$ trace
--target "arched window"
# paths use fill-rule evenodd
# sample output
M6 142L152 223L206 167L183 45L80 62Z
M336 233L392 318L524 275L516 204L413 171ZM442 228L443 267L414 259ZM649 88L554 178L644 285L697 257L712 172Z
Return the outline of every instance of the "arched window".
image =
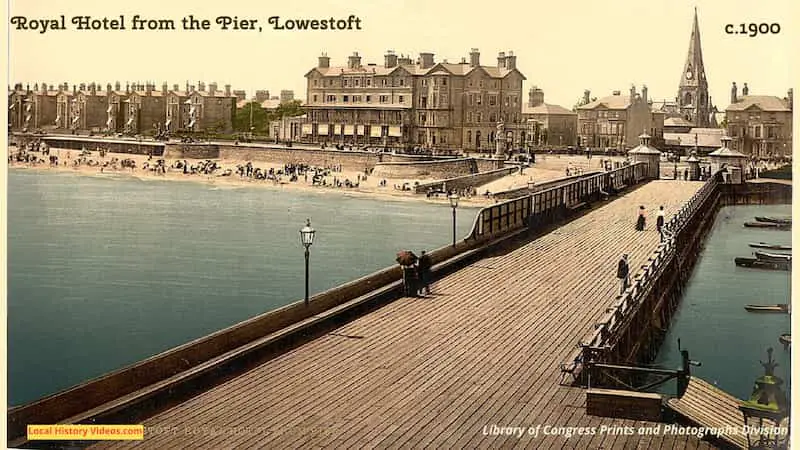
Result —
M692 103L692 97L690 93L686 93L684 99L684 105L691 105Z
M480 147L481 141L481 133L480 131L476 131L475 134L475 143L476 147Z
M472 133L471 131L467 131L467 140L468 144L472 145Z

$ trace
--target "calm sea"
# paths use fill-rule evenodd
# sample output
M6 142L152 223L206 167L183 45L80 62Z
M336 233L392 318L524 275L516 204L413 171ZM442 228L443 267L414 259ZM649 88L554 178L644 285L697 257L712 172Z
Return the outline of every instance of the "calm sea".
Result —
M251 317L301 299L304 294L304 257L298 234L308 216L317 232L311 251L310 290L312 295L393 264L398 249L435 249L452 241L452 213L449 206L403 201L385 201L333 193L314 193L246 187L215 187L197 183L141 180L116 176L97 177L14 169L9 171L8 235L8 374L10 406L26 403L127 365ZM457 225L459 238L469 232L478 209L459 208Z
M791 363L789 358L790 352L784 350L778 339L781 334L790 332L790 316L786 314L756 313L747 312L743 307L748 304L774 304L790 302L790 272L751 269L734 266L734 257L752 257L753 249L747 245L751 242L765 242L791 246L791 231L775 231L743 227L744 222L754 220L754 216L791 216L791 205L726 206L720 210L688 285L677 314L674 319L656 363L671 368L678 368L681 362L676 339L681 338L681 347L689 350L690 358L702 362L702 367L692 367L692 374L714 384L742 400L749 398L756 378L764 374L760 361L767 361L767 348L774 348L773 358L780 364L775 372L788 386Z

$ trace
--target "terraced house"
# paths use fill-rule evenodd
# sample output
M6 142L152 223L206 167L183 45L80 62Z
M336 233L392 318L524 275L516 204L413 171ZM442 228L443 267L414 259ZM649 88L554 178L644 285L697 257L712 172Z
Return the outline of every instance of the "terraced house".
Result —
M461 149L470 150L494 151L498 122L511 125L522 123L522 83L525 78L516 67L516 57L511 52L498 54L497 66L481 66L479 50L471 49L469 62L464 57L460 63L436 62L433 53L420 53L417 62L388 50L383 65L361 63L361 57L356 53L349 57L347 66L330 66L330 58L325 54L320 56L316 67L307 72L306 122L302 126L302 139L306 141L377 146L419 146L445 153ZM504 128L509 134L501 138L520 141L524 126L509 126Z

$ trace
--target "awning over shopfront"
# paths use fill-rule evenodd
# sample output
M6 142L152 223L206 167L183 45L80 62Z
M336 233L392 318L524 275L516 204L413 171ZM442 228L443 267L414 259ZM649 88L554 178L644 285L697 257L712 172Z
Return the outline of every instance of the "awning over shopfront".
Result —
M370 130L370 136L373 137L381 137L382 135L382 126L378 125L371 125Z
M311 135L312 133L312 124L302 124L302 134L305 135Z
M402 137L402 133L401 126L390 126L388 131L388 135L391 137Z
M318 135L328 135L328 124L319 124L318 127Z
M348 135L349 136L354 134L354 126L352 125L344 125L344 135Z

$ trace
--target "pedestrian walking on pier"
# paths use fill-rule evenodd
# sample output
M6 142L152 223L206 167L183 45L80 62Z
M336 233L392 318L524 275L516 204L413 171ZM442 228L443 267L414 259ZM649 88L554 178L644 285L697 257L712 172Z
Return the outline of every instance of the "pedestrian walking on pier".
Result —
M624 253L618 263L617 277L620 281L620 296L627 289L630 283L629 278L629 272L628 255Z
M645 214L645 206L641 205L639 208L638 216L635 228L638 231L643 231L645 228L645 221L646 223Z
M430 256L423 250L419 259L417 266L419 285L419 295L427 295L431 294L429 285L430 283L432 262Z
M657 229L660 235L660 240L663 241L663 227L665 222L665 218L664 205L660 206L659 210L657 214L657 222L656 220Z

